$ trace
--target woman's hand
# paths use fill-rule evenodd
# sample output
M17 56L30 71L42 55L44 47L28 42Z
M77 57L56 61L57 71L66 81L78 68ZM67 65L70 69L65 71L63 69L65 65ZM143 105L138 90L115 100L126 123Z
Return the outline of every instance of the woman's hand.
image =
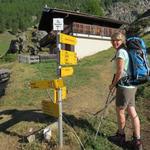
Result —
M116 86L114 84L110 84L112 85L109 85L109 89L112 95L114 94L116 90Z
M111 91L115 88L114 84L110 84L112 85L109 85L109 90Z

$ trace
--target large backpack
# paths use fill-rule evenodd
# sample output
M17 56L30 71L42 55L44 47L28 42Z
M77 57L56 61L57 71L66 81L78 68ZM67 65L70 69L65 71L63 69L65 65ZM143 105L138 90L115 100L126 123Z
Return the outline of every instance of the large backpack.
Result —
M149 65L146 52L146 46L144 42L141 38L137 37L131 37L127 39L126 43L127 47L127 51L129 55L129 59L130 65L129 63L130 69L130 75L128 76L128 80L127 80L129 85L138 85L146 82L150 79L149 74L150 70L148 65Z

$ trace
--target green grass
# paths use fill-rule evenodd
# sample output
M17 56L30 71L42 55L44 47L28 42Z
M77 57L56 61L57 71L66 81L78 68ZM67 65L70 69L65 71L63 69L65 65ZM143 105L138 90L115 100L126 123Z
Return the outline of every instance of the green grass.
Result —
M40 104L41 99L47 98L48 97L47 92L46 90L34 89L30 89L27 85L29 82L39 80L52 80L57 78L57 70L56 72L57 65L56 61L50 61L49 63L29 64L20 64L16 61L13 66L12 64L9 68L12 72L13 81L10 82L7 89L8 95L4 97L2 97L2 99L5 103L5 105L18 106L26 106L24 105L35 106L39 104ZM99 64L101 65L99 66L104 66L105 63L109 62L113 51L111 50L106 51L108 52L101 52L94 55L90 57L88 57L79 62L77 66L73 66L74 70L74 74L72 76L64 78L64 81L69 89L70 90L75 88L79 88L88 84L91 79L99 80L99 70L95 67ZM7 55L0 61L6 64L11 62L16 58L15 55ZM24 72L28 72L25 75ZM50 91L52 90L47 90Z
M51 80L56 79L56 62L53 61L49 63L31 64L33 65L27 64L20 64L17 62L10 66L9 69L12 71L11 76L13 79L8 85L7 92L8 92L7 96L3 97L2 96L2 101L4 101L5 105L18 106L35 106L40 105L41 100L48 98L48 95L46 90L34 89L30 89L28 85L30 82L40 80Z
M112 149L116 150L120 150L122 149L114 145L110 142L109 142L107 138L111 135L112 132L115 132L116 128L116 124L112 121L110 121L110 116L108 121L107 119L109 118L106 118L103 120L99 130L99 133L96 137L96 132L100 121L98 117L89 116L84 118L87 120L88 120L88 124L82 125L85 127L81 130L79 130L79 134L84 144L86 150L112 150Z
M57 65L55 61L52 61L48 63L30 64L20 64L16 61L11 63L5 59L4 59L2 64L0 65L7 67L12 70L11 77L11 78L7 88L6 95L0 99L4 102L3 105L4 107L21 108L27 107L28 108L32 107L36 108L40 108L41 106L41 100L48 98L47 91L45 90L34 89L30 89L27 84L31 81L45 79L50 80L57 79L56 72ZM104 66L106 63L110 61L113 52L112 50L108 50L108 51L98 53L90 57L85 58L79 61L78 65L73 67L74 69L74 75L69 77L64 78L66 84L69 89L70 90L82 87L91 84L90 80L94 79L95 80L99 80L99 74L101 69L100 66ZM116 147L109 143L106 137L98 137L96 142L91 139L95 137L94 136L95 132L92 132L92 130L86 126L81 129L80 128L76 128L76 130L79 136L83 141L85 145L86 149L99 149L99 147L103 147L103 149L111 149L111 147ZM18 124L9 130L12 132L23 133L28 127L29 129L30 124L18 123L20 124ZM25 144L21 145L23 149L31 149L31 147L35 147L32 149L42 149L41 147L40 141L35 141L34 143L30 144ZM96 130L96 126L99 125L97 121L94 126L92 123L87 121L87 124L92 124L93 128ZM73 143L71 139L68 139L70 140L65 142ZM37 126L36 122L33 126ZM49 89L48 92L52 92ZM85 118L86 121L89 118ZM107 130L105 127L105 131L107 132ZM101 65L99 66L97 68L97 65ZM84 139L88 139L86 140L84 142ZM45 124L42 125L45 126ZM111 129L111 124L110 127Z
M147 47L150 47L150 34L149 34L145 36L144 35L144 39Z
M52 80L57 78L56 71L57 65L55 61L51 61L47 63L31 64L20 64L16 61L12 61L17 57L9 55L2 59L1 62L0 67L10 68L12 72L11 74L11 78L7 87L6 95L0 99L5 103L1 106L4 107L15 108L20 109L25 107L29 109L32 108L39 108L41 105L41 100L48 98L48 95L46 90L32 89L28 88L28 83L31 81L45 79ZM99 118L91 115L85 115L80 118L75 118L73 121L73 117L70 119L73 127L77 133L84 145L87 150L120 150L122 149L108 141L107 137L116 131L116 121L114 121L114 110L113 112L109 112L108 117L104 120L102 126L101 124L100 131L101 135L98 135L97 139L94 141L96 131L99 123ZM70 90L79 89L83 86L90 87L92 85L92 89L97 90L99 93L103 91L104 93L104 86L100 87L102 88L96 86L95 83L100 80L103 85L103 81L100 77L100 73L102 73L105 71L109 74L105 75L111 76L110 72L107 72L110 68L105 68L105 64L110 63L113 53L113 50L111 49L106 51L100 52L92 56L83 59L79 61L77 66L73 66L74 70L74 74L71 76L64 79L67 86ZM150 109L146 104L149 99L150 95L150 91L149 84L145 84L147 85L142 85L137 93L137 103L139 114L142 124L149 123L148 117L144 115L144 111ZM31 127L39 128L46 125L46 123L29 122L30 124L24 121L17 124L10 129L10 131L13 131L19 134L23 133ZM35 142L31 143L26 143L20 144L21 149L25 150L30 149L36 150L41 149L46 146L40 141L36 140ZM74 143L74 138L69 137L70 131L64 127L64 137L66 145L70 145ZM149 39L149 36L146 36L145 39ZM48 92L52 93L49 89ZM91 90L89 87L89 92ZM99 97L96 98L99 99Z
M6 33L0 34L0 56L1 56L8 50L10 43L11 40L14 39L14 36L10 34L7 32Z
M74 72L73 76L69 77L68 77L64 80L66 81L69 88L75 88L73 87L79 88L81 86L86 86L84 85L89 84L89 81L94 78L96 80L100 79L99 78L100 70L101 70L100 66L104 66L106 63L110 62L111 59L113 54L113 50L111 49L107 51L100 52L92 56L88 57L85 58L80 61L79 61L77 66L73 67L74 68ZM97 66L100 65L98 70Z

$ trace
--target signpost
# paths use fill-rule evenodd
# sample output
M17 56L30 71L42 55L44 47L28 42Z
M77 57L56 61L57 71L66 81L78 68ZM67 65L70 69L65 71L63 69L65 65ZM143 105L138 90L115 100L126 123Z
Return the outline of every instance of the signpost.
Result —
M67 90L62 79L62 77L64 77L69 76L73 74L73 68L71 67L62 67L62 65L76 65L77 63L77 56L75 52L64 50L61 49L61 43L73 45L73 46L77 43L77 39L75 37L61 33L60 30L61 32L64 28L64 22L63 18L54 18L53 21L53 30L56 31L57 35L55 36L57 37L56 41L56 45L58 50L57 61L58 62L57 73L58 79L52 80L50 81L48 80L34 81L30 83L30 87L33 88L37 88L44 89L53 88L54 90L54 100L52 101L42 101L42 108L43 112L49 115L56 117L58 117L58 123L59 141L59 145L61 149L63 146L63 136L62 117L62 100L65 99L66 99Z
M63 146L63 135L62 120L62 90L60 87L58 90L58 98L59 114L58 124L59 138L59 143L61 149ZM61 45L59 41L59 39L60 31L64 29L64 22L63 18L54 18L53 21L53 30L56 31L57 31L56 44L58 51L58 55L59 53L59 52L61 49ZM61 68L60 62L58 59L57 63L58 61L58 69L56 70L60 70ZM61 77L59 73L57 75L60 80L61 78ZM59 60L59 55L58 58Z
M75 37L61 33L60 34L60 38L59 36L60 40L60 43L68 44L72 45L76 45L77 41L76 37Z
M67 44L74 45L77 43L77 39L75 37L68 35L60 33L60 31L57 31L57 48L59 53L58 54L58 77L60 78L65 76L72 75L73 73L73 68L71 67L66 68L62 68L61 64L62 65L73 65L77 64L77 56L75 52L68 51L64 50L61 49L61 43ZM58 96L59 112L59 122L58 126L59 130L59 140L60 148L64 147L63 146L63 136L62 119L62 101L63 97L61 96L64 96L64 98L66 94L67 93L63 92L62 88L59 88L56 92ZM54 27L54 29L58 28L58 26L56 27Z
M75 52L73 52L65 50L60 50L60 64L63 65L76 65L77 63L77 56Z
M71 67L62 67L60 71L61 78L62 77L64 77L69 76L73 74L73 68Z
M50 80L52 81L47 80L43 80L30 82L30 85L28 85L32 88L38 88L42 89L55 88L56 89L61 88L65 86L63 80L61 79L56 79L54 80Z
M64 22L63 18L53 18L53 30L56 31L60 31L64 30Z
M43 112L51 116L58 117L59 117L59 108L58 104L52 102L47 100L48 101L44 100L42 102L42 108Z
M61 88L62 92L62 96L61 94L62 100L66 99L67 92L67 88L65 86ZM58 90L56 89L54 89L54 103L58 103Z

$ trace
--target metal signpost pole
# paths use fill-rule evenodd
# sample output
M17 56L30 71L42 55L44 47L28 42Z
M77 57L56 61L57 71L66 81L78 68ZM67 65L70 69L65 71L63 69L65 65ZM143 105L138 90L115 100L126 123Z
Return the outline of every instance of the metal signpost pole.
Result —
M64 29L64 22L63 18L53 18L53 30L56 31L56 35L57 53L57 65L58 65L57 69L57 73L58 79L56 80L48 81L44 80L33 82L30 83L31 88L53 88L54 90L54 101L52 102L46 101L42 101L42 108L45 113L58 118L58 123L59 141L59 145L61 150L63 147L63 131L62 122L63 124L62 115L62 100L66 99L66 88L63 83L63 80L60 78L63 77L68 76L73 74L73 68L71 67L62 67L62 66L67 64L69 65L73 65L77 64L77 57L75 52L70 52L66 50L61 50L61 43L66 44L72 45L76 45L77 41L77 40L75 37L61 33Z
M58 90L58 98L59 112L58 126L59 136L59 143L61 149L63 146L63 135L62 120L62 90L60 87ZM57 72L58 78L61 78L60 73L61 66L60 63L60 56L59 56L61 48L61 43L60 45L59 39L60 31L57 31L57 42L58 56L57 54L58 60L58 66L57 70L58 68Z
M42 108L45 113L58 118L58 123L59 141L59 146L61 150L63 147L63 129L62 122L63 124L62 109L62 100L66 99L66 87L65 87L62 79L60 78L63 77L68 76L73 74L73 68L71 67L64 67L63 65L69 64L67 65L73 65L77 64L77 57L75 52L70 52L66 50L61 50L61 43L65 44L74 45L75 45L77 41L75 37L61 33L64 29L64 19L62 18L53 18L53 30L56 31L56 35L57 53L57 66L58 64L57 71L58 80L53 80L51 81L47 80L32 82L30 83L30 87L33 88L53 88L54 90L54 101L52 102L46 101L42 101Z

